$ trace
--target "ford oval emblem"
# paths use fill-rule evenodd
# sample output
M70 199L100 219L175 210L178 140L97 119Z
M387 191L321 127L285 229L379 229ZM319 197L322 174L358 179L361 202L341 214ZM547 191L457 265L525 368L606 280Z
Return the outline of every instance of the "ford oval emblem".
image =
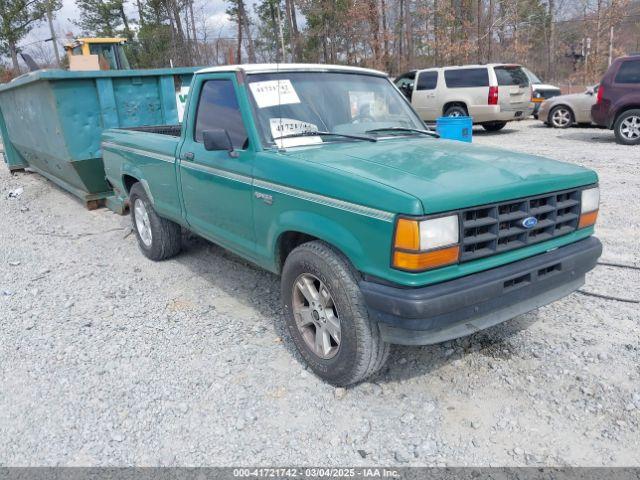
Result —
M538 221L536 217L531 216L526 218L522 220L522 226L525 228L530 229L537 225Z

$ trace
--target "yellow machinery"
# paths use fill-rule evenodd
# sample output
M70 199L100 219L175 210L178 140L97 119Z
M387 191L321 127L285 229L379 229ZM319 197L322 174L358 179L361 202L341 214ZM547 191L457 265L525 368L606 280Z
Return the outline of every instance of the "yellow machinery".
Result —
M95 38L77 38L64 46L69 62L69 70L129 70L130 66L122 45L126 43L126 38L112 37L97 37Z

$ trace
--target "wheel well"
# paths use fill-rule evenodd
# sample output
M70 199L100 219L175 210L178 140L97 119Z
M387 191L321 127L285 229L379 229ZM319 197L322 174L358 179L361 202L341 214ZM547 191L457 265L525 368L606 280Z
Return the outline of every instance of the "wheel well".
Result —
M277 257L277 264L279 269L282 270L282 268L288 255L297 247L301 244L316 240L318 238L301 232L293 231L288 231L281 234L278 240L276 253Z
M125 188L127 193L129 193L132 187L135 183L139 182L139 180L132 176L128 175L124 175L123 178L123 184Z
M442 110L443 116L447 109L453 106L459 106L463 108L467 113L468 115L468 109L467 105L463 102L457 101L453 101L455 102L449 102L444 105Z
M630 105L626 105L619 110L616 114L612 123L612 127L613 126L619 117L629 110L640 109L640 105L632 104Z

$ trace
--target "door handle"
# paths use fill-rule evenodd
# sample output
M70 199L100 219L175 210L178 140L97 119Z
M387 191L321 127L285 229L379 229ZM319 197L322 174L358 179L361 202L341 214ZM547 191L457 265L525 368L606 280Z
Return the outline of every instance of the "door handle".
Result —
M192 152L185 152L182 157L184 160L193 161L195 157L194 153Z

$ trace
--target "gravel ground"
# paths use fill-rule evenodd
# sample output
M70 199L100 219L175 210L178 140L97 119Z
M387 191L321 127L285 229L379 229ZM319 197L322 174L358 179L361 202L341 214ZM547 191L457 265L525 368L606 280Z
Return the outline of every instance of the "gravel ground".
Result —
M304 368L288 344L281 322L277 278L198 238L186 236L184 253L169 262L152 263L140 254L128 220L103 209L87 212L79 202L35 173L11 174L0 168L0 466L53 465L373 465L640 465L640 305L577 294L465 339L422 348L396 347L385 371L370 382L346 390L329 387ZM474 141L547 156L597 169L601 177L602 203L598 234L605 244L604 261L640 266L640 148L615 145L612 132L583 128L554 131L527 120L492 135L476 129ZM601 266L590 274L584 291L636 300L640 299L640 270ZM8 197L16 188L24 188L21 196Z

